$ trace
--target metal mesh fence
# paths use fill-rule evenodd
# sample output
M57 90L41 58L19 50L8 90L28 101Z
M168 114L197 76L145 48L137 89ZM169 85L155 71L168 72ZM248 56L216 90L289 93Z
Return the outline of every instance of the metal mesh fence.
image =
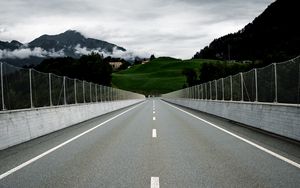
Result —
M223 83L222 79L218 79L220 80L217 80L217 100L223 100Z
M231 100L231 77L226 77L228 78L224 78L224 100Z
M208 95L207 92L208 94L207 89L207 83L203 83L205 84L202 84L203 90L203 99L208 99Z
M258 96L258 101L261 102L275 102L275 82L274 65L269 65L269 66L259 69L257 69L257 78Z
M239 74L232 76L232 98L234 101L238 101L242 100L241 82L241 75Z
M36 107L40 107L49 106L50 104L50 99L49 86L50 88L49 79L49 74L43 73L33 70L31 70L32 88L32 94L33 106Z
M256 99L256 93L255 76L255 70L251 70L251 71L244 73L243 74L243 99L246 101L255 101Z
M30 77L29 72L28 70L16 67L6 64L2 64L2 82L1 80L3 92L2 101L4 101L2 105L3 106L3 110L11 110L16 109L29 108L31 107L30 86Z
M63 77L57 76L53 74L51 74L51 88L52 104L55 105L63 105L64 103L64 88Z
M66 103L69 104L75 104L76 100L75 102L75 83L74 79L66 78L65 77L65 82L66 98Z
M0 62L0 84L1 88L0 97L0 110L11 110L58 105L74 104L79 103L108 101L117 100L140 99L146 98L145 96L131 92L128 92L123 90L107 87L84 81L59 76L49 73L44 73L31 69L25 69Z
M277 102L282 103L300 103L300 57L296 58L296 59L283 63L276 64L275 69L276 67L277 87Z
M211 99L211 82L207 82L209 83L206 83L207 93L207 99Z
M83 81L79 80L76 80L76 97L77 103L84 103L84 99L83 88Z
M96 92L95 85L96 84L90 83L91 89L90 87L91 91L91 102L96 102Z
M291 60L285 62L273 64L262 68L252 70L248 72L238 74L221 79L207 82L192 88L197 90L193 92L200 96L200 99L225 100L257 102L279 103L300 104L300 56L299 56ZM190 91L191 88L187 88L182 90L163 95L163 97L177 97L194 98Z
M88 102L87 103L91 102L90 99L91 96L89 95L91 94L90 91L90 83L85 81L83 81L84 91L84 102Z
M216 99L216 82L215 81L211 81L211 99L214 100Z

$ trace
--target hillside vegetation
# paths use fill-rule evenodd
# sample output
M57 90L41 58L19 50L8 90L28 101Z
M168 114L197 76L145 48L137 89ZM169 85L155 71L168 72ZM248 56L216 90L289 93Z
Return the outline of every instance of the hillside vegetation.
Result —
M186 77L182 73L183 69L194 69L197 73L203 63L216 63L222 61L197 59L189 60L183 60L166 57L162 57L153 60L146 64L136 65L126 70L117 73L113 73L112 78L112 82L113 86L123 89L140 93L147 94L159 94L166 93L177 90L182 89L186 81Z
M251 23L247 25L241 30L236 33L226 35L211 42L209 46L206 47L199 52L197 52L194 58L217 59L226 60L230 59L239 60L258 60L262 61L266 64L274 62L278 62L294 58L300 54L300 28L297 23L299 22L299 1L293 0L278 0L273 3L260 15Z

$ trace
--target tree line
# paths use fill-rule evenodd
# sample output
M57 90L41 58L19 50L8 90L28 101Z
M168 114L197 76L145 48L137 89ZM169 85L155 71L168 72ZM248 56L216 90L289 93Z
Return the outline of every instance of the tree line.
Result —
M111 85L112 73L112 68L109 63L113 59L110 57L104 58L101 54L93 53L88 55L84 55L77 59L71 57L67 57L53 58L43 60L40 64L34 67L33 68L41 72L52 73L61 76L66 76L68 77L95 83L102 85L109 86Z

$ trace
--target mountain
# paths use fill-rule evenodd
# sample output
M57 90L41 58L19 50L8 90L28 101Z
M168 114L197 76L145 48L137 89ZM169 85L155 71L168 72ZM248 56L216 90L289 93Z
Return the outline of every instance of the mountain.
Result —
M10 42L4 42L0 41L0 50L8 49L9 50L14 50L20 48L23 44L15 40L14 40Z
M69 30L65 32L57 35L43 35L35 39L27 44L23 44L19 42L14 40L10 42L4 42L0 41L0 60L16 65L21 66L33 64L38 64L44 59L51 57L63 57L70 56L68 57L78 58L82 55L87 54L92 52L92 51L100 53L111 54L117 50L124 52L127 50L124 48L108 42L96 39L84 37L81 33L73 30Z
M76 31L72 30L69 30L65 32L57 35L43 35L28 44L29 48L40 47L48 51L53 49L56 51L64 50L64 52L67 56L76 57L77 55L75 52L76 47L80 46L82 48L86 47L86 48L90 50L94 49L98 49L104 52L107 52L112 53L114 48L118 49L116 50L126 51L125 49L114 44L99 40L90 38L86 38L80 33Z
M236 33L227 35L220 38L216 39L203 49L195 54L194 58L217 59L228 60L226 59L243 60L261 60L268 63L281 61L290 59L300 54L300 28L298 25L299 20L298 9L298 2L295 0L278 0L273 3L260 15L242 29Z

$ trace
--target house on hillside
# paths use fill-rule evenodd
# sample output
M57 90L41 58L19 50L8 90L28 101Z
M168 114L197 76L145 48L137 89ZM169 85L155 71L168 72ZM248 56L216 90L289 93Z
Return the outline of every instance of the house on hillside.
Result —
M142 61L142 65L143 64L149 63L149 60L146 60Z
M108 63L112 66L113 70L116 70L120 68L120 66L124 63L120 62L110 62Z

